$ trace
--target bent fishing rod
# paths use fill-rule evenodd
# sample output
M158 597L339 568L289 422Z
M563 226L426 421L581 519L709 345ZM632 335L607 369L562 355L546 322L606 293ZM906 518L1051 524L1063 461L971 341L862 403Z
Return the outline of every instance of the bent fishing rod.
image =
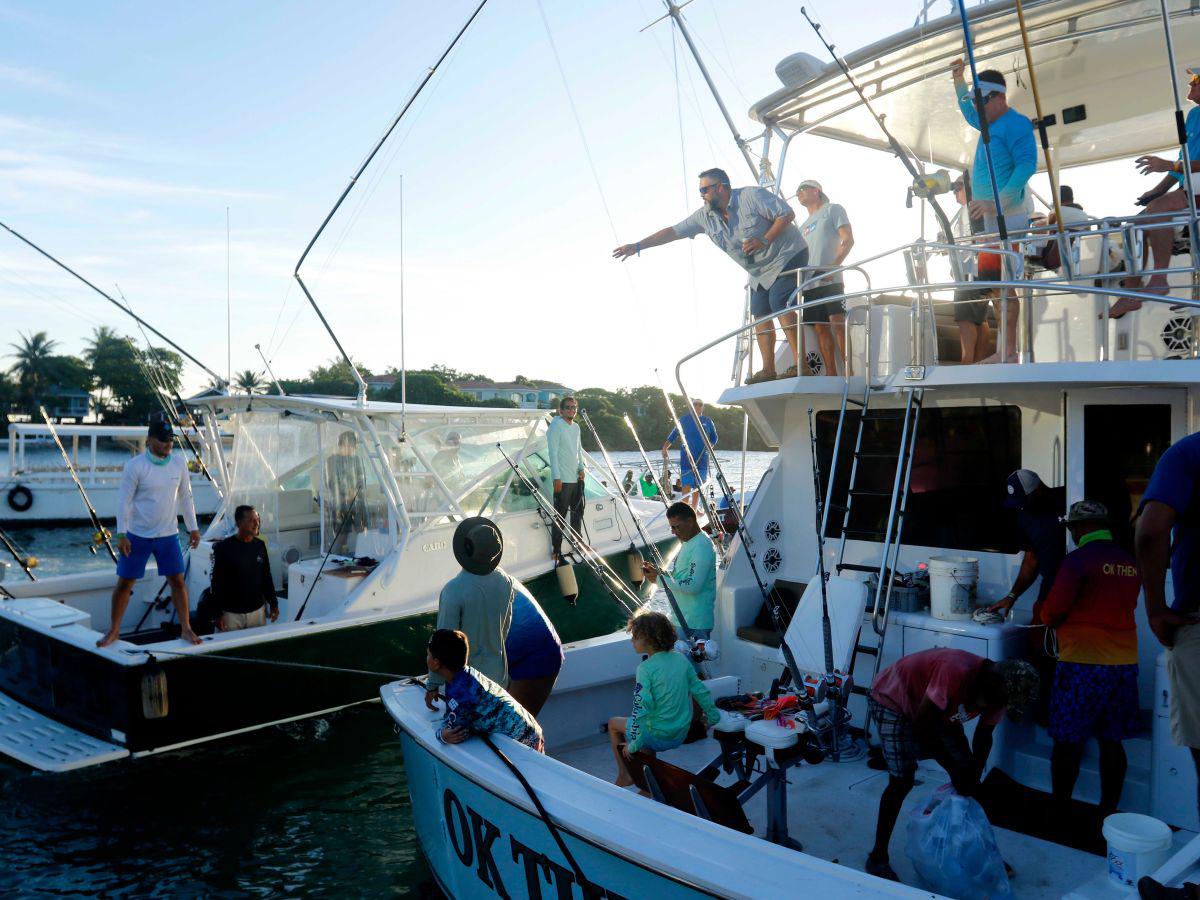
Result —
M661 482L656 475L630 416L626 412L623 416L623 420L630 431L632 435L652 483L656 488L658 497L662 502L665 509L669 509L671 504L665 485Z
M705 494L700 483L700 469L689 445L679 417L659 373L656 368L655 373L659 380L660 388L684 453L696 482L695 489L700 495L710 524L713 530L714 544L720 557L723 562L727 560L727 554L723 538L724 533L723 524L710 497ZM704 439L705 451L715 462L715 453L709 440L689 400L689 414L696 418L697 427Z
M656 545L648 536L643 528L639 517L624 491L618 491L644 545L651 555L660 576L659 583L665 594L678 623L685 634L691 639L695 638L694 632L688 625L675 596L667 583L670 576L663 558ZM616 470L608 453L586 411L581 409L580 415L594 438L601 453L610 476L615 484L617 480ZM630 546L631 552L637 552L631 537Z
M758 567L752 545L752 538L746 525L744 515L740 509L712 444L703 428L698 429L706 449L713 462L716 478L734 518L735 526L748 565L769 612L780 640L780 647L787 668L798 691L803 683L802 674L786 639L788 623L784 621L784 612L775 592L768 587ZM686 403L693 409L694 404L683 385L677 365L676 378Z
M39 411L66 465L69 474L80 495L94 529L93 539L89 549L94 555L96 551L96 545L103 544L113 562L117 564L118 558L110 542L111 534L104 526L85 489L77 474L74 464L66 450L44 406L39 406Z
M0 529L0 543L24 572L29 579L34 582L38 580L32 571L31 558L22 556L11 539L3 529Z
M847 64L835 51L834 45L827 40L821 30L822 26L816 23L802 5L800 12L841 71L848 83L858 96L864 107L876 123L894 153L913 179L914 184L923 183L926 177L920 159L898 141L887 127L884 117L876 111L865 93L853 76ZM954 243L951 225L948 217L933 194L929 193L927 197L947 238L947 243Z
M497 448L524 488L533 498L542 514L556 526L571 545L580 560L592 573L618 604L632 614L642 605L642 601L620 578L603 559L578 533L570 524L552 505L548 504L539 487L534 484L498 443Z
M305 248L295 266L293 275L326 331L349 367L358 385L358 402L365 403L368 386L338 338L300 275L300 270L312 249L361 177L442 64L482 10L487 0L481 1L449 43L435 63L430 66L389 126L363 161Z
M201 369L213 379L215 383L225 387L227 382L176 343L167 337L118 301L51 254L3 222L0 222L0 227L5 230L108 301L148 330Z

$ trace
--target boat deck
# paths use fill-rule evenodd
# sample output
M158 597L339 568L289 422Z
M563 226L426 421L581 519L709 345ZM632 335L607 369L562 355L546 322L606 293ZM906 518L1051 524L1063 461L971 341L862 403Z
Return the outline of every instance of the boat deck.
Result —
M865 758L853 762L804 764L789 769L788 826L791 838L802 843L805 853L861 871L874 838L878 801L887 779L887 773L870 769ZM1077 893L1088 896L1130 896L1108 880L1106 858L997 827L996 836L1002 854L1016 872L1012 885L1015 897L1027 900L1067 897ZM943 770L933 762L922 762L917 785L906 801L891 843L891 864L905 884L922 887L905 854L905 825L908 814L948 780ZM555 752L554 756L570 766L608 781L614 777L614 766L607 738ZM691 771L699 771L719 754L716 741L709 739L660 754L661 759ZM765 834L767 818L766 791L759 791L744 807L757 836ZM1193 836L1188 831L1176 834L1177 847ZM720 784L732 782L732 776L721 775Z

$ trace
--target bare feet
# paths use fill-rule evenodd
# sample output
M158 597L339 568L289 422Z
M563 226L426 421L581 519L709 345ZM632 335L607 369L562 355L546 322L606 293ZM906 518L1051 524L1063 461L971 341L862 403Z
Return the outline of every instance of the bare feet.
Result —
M107 647L119 639L119 630L112 630L104 635L95 645L99 648Z
M778 377L774 369L764 369L746 379L746 384L754 384L769 381L776 380Z
M194 645L202 644L202 640L194 632L190 627L184 627L181 631L180 638L185 641Z
M623 788L631 786L634 783L632 777L625 774L619 774L614 783L617 786Z
M1117 299L1113 305L1109 310L1108 317L1112 319L1118 319L1130 312L1140 309L1143 305L1143 301L1122 297ZM1105 318L1102 314L1099 318Z
M995 364L1003 362L1008 363L1016 363L1018 360L1015 352L1009 354L1007 358L1001 359L998 352L997 352L979 361L979 364Z

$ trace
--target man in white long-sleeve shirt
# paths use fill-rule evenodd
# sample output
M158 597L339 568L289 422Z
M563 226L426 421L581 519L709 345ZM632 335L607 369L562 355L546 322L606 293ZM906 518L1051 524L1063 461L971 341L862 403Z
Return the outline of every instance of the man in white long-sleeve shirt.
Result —
M182 458L171 454L174 437L169 423L156 419L149 426L146 451L125 464L120 484L117 508L118 580L112 596L112 615L110 629L96 646L104 647L119 639L122 618L128 605L134 583L143 577L149 557L154 556L159 575L167 579L181 628L181 638L195 644L201 643L190 626L188 595L184 578L185 564L178 540L178 514L183 515L192 549L198 546L200 538L192 497L187 466Z
M581 447L581 435L579 425L574 421L578 408L577 400L572 396L565 396L559 402L559 416L552 419L547 432L547 447L553 485L553 503L558 514L565 519L569 517L571 528L578 533L581 529L584 512L584 465ZM556 563L561 562L562 531L556 523L552 523L551 535L552 543L552 554Z

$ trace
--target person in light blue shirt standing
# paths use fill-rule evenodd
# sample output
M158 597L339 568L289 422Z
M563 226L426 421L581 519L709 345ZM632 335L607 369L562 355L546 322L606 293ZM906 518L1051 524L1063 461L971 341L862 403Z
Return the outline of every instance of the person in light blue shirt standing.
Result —
M620 261L640 254L641 250L704 234L750 275L750 312L756 320L795 305L799 270L807 266L809 249L794 222L795 214L785 200L769 190L757 186L732 189L727 173L714 167L699 174L699 189L704 205L678 224L661 229L636 243L619 246L612 253ZM776 320L760 323L756 331L756 339L762 355L762 369L746 380L752 383L797 376L798 368L795 364L780 376L775 371ZM777 317L795 359L799 359L796 313L792 312Z
M971 175L972 196L969 205L971 218L983 220L985 233L998 232L1001 215L1008 233L1028 229L1030 219L1025 187L1037 168L1037 148L1031 120L1008 106L1006 80L998 70L983 70L977 77L990 139L986 146L981 136L977 143ZM964 63L960 58L950 65L960 112L971 127L982 130L972 91L968 89L964 79ZM1006 333L1008 347L982 362L1016 361L1016 343L1020 302L1008 292ZM1020 258L1005 257L1003 275L1006 280L1019 279L1024 273ZM995 300L998 317L1004 314L1002 295ZM1001 210L995 209L998 194ZM994 190L992 178L993 170L996 181Z
M661 572L653 563L643 563L643 572L652 583L661 575L674 596L690 633L684 633L683 623L677 623L680 638L686 641L690 638L709 640L715 624L716 576L716 552L711 539L699 526L694 510L685 503L677 502L666 511L667 520L672 532L682 544L669 573Z
M704 403L699 400L693 400L693 414L685 416L681 423L686 449L681 445L679 462L683 492L683 500L695 508L700 498L700 492L708 477L709 458L704 438L706 434L709 443L715 448L718 438L717 429L711 418L703 415ZM669 459L669 452L675 441L680 439L679 428L670 431L662 447L663 460ZM688 459L689 451L696 464L695 470Z
M562 518L569 518L571 527L576 533L581 530L584 511L584 480L585 474L581 444L581 432L578 424L574 421L578 410L577 400L572 396L566 396L560 399L558 407L559 415L551 420L547 434L548 455L553 483L553 501L555 509ZM552 555L557 565L562 561L562 532L555 522L552 526Z

